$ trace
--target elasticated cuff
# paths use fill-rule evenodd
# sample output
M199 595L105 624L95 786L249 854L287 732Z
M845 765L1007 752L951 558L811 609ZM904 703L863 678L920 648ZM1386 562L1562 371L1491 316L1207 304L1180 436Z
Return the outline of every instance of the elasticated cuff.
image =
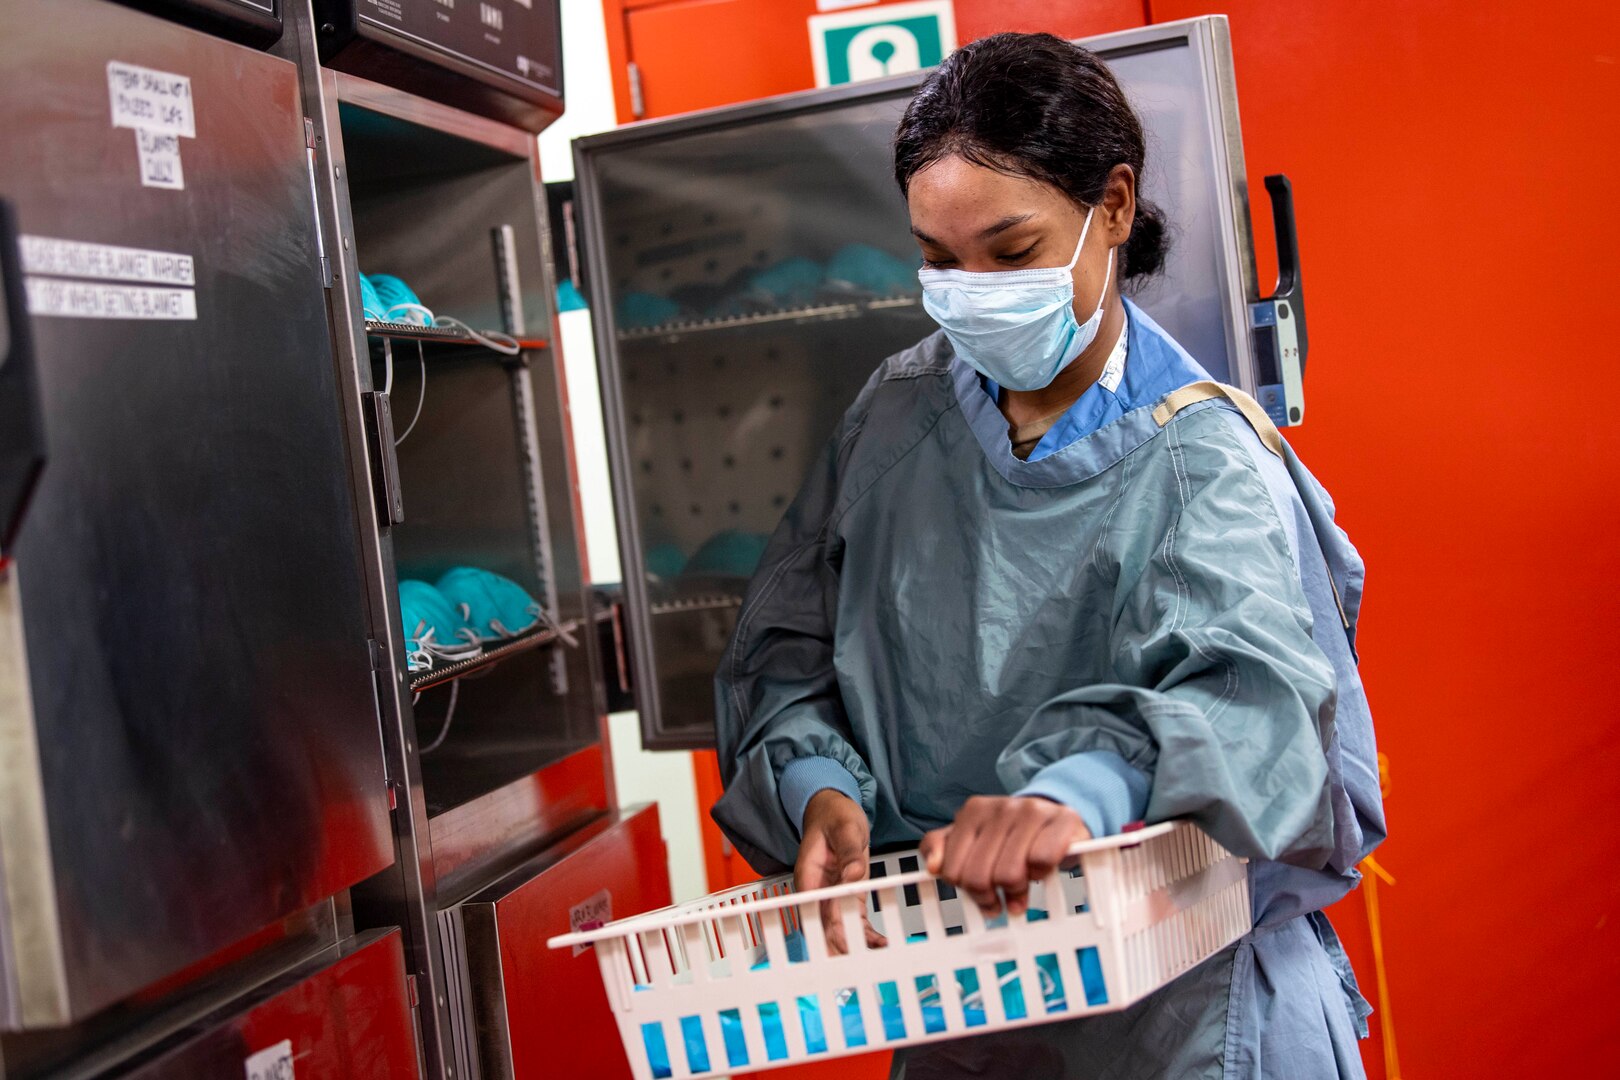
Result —
M1145 812L1151 788L1150 778L1115 752L1098 750L1071 755L1044 767L1015 795L1046 798L1069 807L1079 814L1094 838L1118 834L1127 823L1141 819Z
M831 788L845 795L859 806L861 802L860 786L855 777L839 762L831 758L819 756L810 756L791 760L782 768L778 780L778 792L784 812L802 837L804 814L811 798L820 791Z

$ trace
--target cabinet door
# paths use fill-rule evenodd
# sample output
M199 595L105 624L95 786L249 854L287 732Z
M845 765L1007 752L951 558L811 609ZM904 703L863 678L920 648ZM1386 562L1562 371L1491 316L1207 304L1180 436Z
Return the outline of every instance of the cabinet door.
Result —
M14 119L0 163L0 197L16 207L46 440L46 463L0 589L0 878L4 884L0 996L4 1026L54 1025L82 1017L379 871L393 856L352 490L327 320L296 69L285 61L98 0L14 0L0 42L0 94Z
M916 249L891 171L891 134L921 75L817 91L640 125L576 142L583 223L632 639L631 657L646 745L659 748L713 745L714 675L764 546L843 413L880 362L936 329L920 305ZM1143 194L1165 209L1176 237L1164 270L1134 298L1219 379L1257 391L1247 317L1254 273L1236 103L1223 18L1215 17L1091 38L1142 115L1150 146Z
M465 1009L456 1017L469 1037L460 1040L470 1054L476 1041L483 1080L522 1080L552 1076L611 1078L631 1076L594 952L587 950L551 950L545 945L549 938L572 931L582 919L609 921L666 907L671 903L666 854L655 804L600 818L502 881L440 915L452 985L465 988Z
M420 1073L399 930L391 929L366 935L339 957L312 971L298 971L278 981L223 1018L195 1025L200 1030L124 1076L128 1080L161 1080L180 1077L193 1080L281 1080L295 1076L337 1080L406 1080Z

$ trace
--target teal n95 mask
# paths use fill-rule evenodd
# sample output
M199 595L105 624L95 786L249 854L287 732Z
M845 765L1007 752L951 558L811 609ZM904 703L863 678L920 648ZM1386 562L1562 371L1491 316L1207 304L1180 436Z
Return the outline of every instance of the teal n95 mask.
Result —
M476 656L482 649L476 635L465 619L437 588L425 582L406 579L398 583L402 622L407 645L407 668L411 671L425 670L438 662L454 662Z
M446 572L437 583L438 589L457 609L481 640L490 641L510 638L533 628L542 618L543 613L539 604L517 583L500 575L476 567L457 567Z
M1111 248L1103 288L1096 308L1084 325L1078 322L1073 311L1074 291L1073 274L1095 210L1089 210L1072 259L1064 266L993 272L921 269L918 273L925 310L941 326L958 355L982 374L1008 390L1029 391L1044 388L1097 337L1115 255Z

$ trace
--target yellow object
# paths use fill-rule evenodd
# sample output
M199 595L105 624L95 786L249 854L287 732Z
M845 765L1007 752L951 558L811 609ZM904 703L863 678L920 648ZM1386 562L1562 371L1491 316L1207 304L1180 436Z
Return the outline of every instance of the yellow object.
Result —
M1374 957L1378 999L1378 1013L1383 1041L1386 1080L1402 1080L1390 1001L1390 994L1382 938L1378 891L1379 881L1394 887L1395 879L1370 855L1360 863L1365 875L1362 887L1368 914L1368 922ZM1390 795L1389 765L1387 755L1380 753L1378 757L1381 793L1386 801Z

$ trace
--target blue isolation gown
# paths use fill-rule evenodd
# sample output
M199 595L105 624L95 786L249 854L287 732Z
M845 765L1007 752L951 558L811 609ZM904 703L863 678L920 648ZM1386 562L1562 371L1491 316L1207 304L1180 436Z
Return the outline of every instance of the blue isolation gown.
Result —
M1057 769L1084 779L1089 762L1124 763L1150 822L1187 817L1249 863L1255 929L1239 942L1127 1010L899 1052L895 1075L1041 1078L1354 1077L1362 1074L1356 1043L1369 1011L1323 909L1355 887L1358 863L1385 835L1371 720L1352 652L1363 570L1322 489L1280 438L1273 453L1231 403L1213 398L1155 417L1155 406L1174 390L1209 376L1139 308L1127 302L1128 362L1117 388L1091 387L1025 462L1012 455L1006 421L978 377L939 332L884 362L855 401L775 534L750 587L716 681L720 762L727 789L712 815L756 870L792 866L799 827L783 804L782 775L797 761L839 766L868 815L875 850L915 845L924 831L947 824L970 795L1024 792Z

